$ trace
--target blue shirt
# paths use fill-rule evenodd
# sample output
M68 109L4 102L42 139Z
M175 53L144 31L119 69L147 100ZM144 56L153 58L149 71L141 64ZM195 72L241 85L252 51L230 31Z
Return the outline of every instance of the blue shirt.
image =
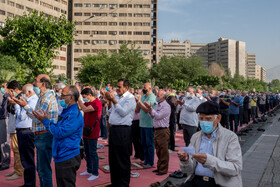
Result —
M231 114L239 114L239 107L241 102L240 100L240 96L238 97L235 96L235 98L234 96L231 100L238 104L239 104L239 106L237 106L231 102L229 110L230 115Z
M239 105L240 103L239 107L243 107L244 97L243 96L239 96L240 101Z
M64 161L72 158L80 154L80 143L82 135L83 128L84 122L83 117L81 113L78 108L78 106L76 103L64 109L63 110L56 124L49 119L46 119L42 122L46 129L47 131L48 129L53 136L52 154L54 159L56 163Z
M221 98L226 102L230 103L231 102L231 98L232 97L228 96L224 95L226 96L222 96L218 97ZM219 103L220 109L228 109L229 107L229 106L225 104L221 101Z
M23 107L20 107L17 103L15 106L15 113L17 118L16 119L16 128L32 128L32 118L29 117ZM38 96L35 94L30 97L26 99L28 105L34 110L36 106L38 100Z
M211 138L209 138L203 133L202 132L202 137L199 150L199 153L208 153L208 154L213 156L213 143L217 136L217 129L212 133ZM207 168L203 167L201 163L197 162L197 165L195 171L195 175L201 176L205 176L209 177L214 178L214 172L211 170Z

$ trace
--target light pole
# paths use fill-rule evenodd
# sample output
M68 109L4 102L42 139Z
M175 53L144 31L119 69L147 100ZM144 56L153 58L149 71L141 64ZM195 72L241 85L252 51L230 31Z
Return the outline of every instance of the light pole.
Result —
M71 67L72 65L71 70L71 80L74 84L74 51L75 37L75 33L73 33L74 41L73 39L72 46L72 58L71 63L72 61ZM93 15L88 18L82 21L78 21L77 23L82 23L96 16L94 15Z

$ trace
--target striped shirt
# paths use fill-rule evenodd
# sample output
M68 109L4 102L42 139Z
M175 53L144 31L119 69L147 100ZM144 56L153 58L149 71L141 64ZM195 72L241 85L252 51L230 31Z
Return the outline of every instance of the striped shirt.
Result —
M35 111L41 111L39 110L46 111L49 120L53 123L57 123L58 115L58 107L57 102L55 97L55 93L51 90L46 90L40 94L39 97L38 101L35 108ZM44 126L39 120L34 117L32 113L33 109L29 106L27 104L24 108L27 112L27 114L31 117L33 121L32 124L33 128L33 132L44 131L46 130Z

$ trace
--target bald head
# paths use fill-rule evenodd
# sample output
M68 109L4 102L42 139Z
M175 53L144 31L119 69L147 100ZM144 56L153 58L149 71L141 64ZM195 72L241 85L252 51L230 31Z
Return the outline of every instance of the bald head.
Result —
M146 94L148 96L151 92L152 94L152 87L151 83L147 82L149 83L145 83L143 89L148 91L147 92Z
M51 87L51 81L49 76L45 74L41 74L37 76L33 84L34 86L39 88L41 91L42 92L46 90L46 89L50 89Z

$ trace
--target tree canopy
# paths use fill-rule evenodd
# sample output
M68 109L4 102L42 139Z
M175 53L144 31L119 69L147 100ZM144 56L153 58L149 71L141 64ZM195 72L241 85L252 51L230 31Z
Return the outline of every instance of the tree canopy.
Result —
M44 13L40 13L39 15L37 11L32 11L31 13L12 19L7 18L6 23L4 27L0 27L0 34L3 38L0 42L0 52L6 55L14 56L21 65L23 72L27 69L32 70L30 76L33 78L42 73L47 74L51 74L53 69L52 62L54 58L58 53L56 50L63 45L67 45L71 43L73 39L73 35L75 27L73 23L69 22L64 15L57 19L51 16L46 17Z

